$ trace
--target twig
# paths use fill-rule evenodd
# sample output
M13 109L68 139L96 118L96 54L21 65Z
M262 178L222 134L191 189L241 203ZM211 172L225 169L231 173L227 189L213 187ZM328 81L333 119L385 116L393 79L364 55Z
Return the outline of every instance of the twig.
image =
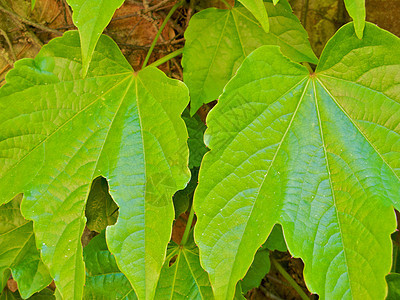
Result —
M50 32L56 35L61 36L63 33L57 30L49 28L45 26L26 19L5 8L2 6L0 6L0 11L5 13L17 19L21 22L31 26L35 27L44 31Z
M288 282L296 291L303 300L309 300L310 298L311 297L307 296L303 290L297 283L286 271L274 258L270 257L271 262L275 267Z
M308 12L309 4L309 0L305 0L301 14L301 19L303 27L306 28L306 24Z
M0 33L5 39L7 44L8 44L12 58L13 58L14 62L17 60L16 54L15 53L11 42L7 34L4 30L0 28Z

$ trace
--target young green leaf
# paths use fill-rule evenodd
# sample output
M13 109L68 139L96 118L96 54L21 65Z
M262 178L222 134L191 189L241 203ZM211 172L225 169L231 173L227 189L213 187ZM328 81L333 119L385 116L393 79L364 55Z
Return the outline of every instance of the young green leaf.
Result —
M83 251L87 275L84 291L84 300L93 299L98 300L102 299L106 300L110 299L127 300L132 299L137 299L136 295L129 281L123 273L119 270L114 257L109 251L106 242L104 230L103 232L93 238Z
M253 15L261 25L265 32L268 33L269 31L269 27L268 14L264 5L264 4L263 0L239 0Z
M265 32L247 9L243 7L236 7L226 10L211 8L202 11L193 16L185 33L186 42L184 50L182 63L184 70L184 80L189 88L191 96L191 116L195 113L203 103L208 103L218 98L227 82L235 73L244 58L257 48L263 45L279 45L283 53L299 63L305 61L317 64L318 60L313 52L309 43L307 34L297 18L287 7L288 3L284 1L275 6L270 2L266 2L265 6L268 12L271 29L269 33Z
M273 251L278 250L276 251L286 252L287 248L282 229L281 225L277 224L276 224L269 235L267 240L263 245L262 247L270 250Z
M34 10L36 2L36 0L31 0L31 10Z
M36 247L33 229L33 225L31 221L24 219L20 212L20 204L23 196L17 196L10 202L1 206L0 207L0 274L2 283L6 282L10 273L5 271L11 268L12 277L16 280L21 296L25 299L29 297L36 292L41 290L51 283L52 279L49 272L40 259L40 254Z
M276 222L282 224L289 251L295 256L303 258L305 265L305 278L310 291L319 294L322 299L384 299L386 292L385 275L391 270L391 234L396 226L393 206L400 208L400 80L400 39L368 22L362 41L357 38L354 31L354 25L350 23L339 30L326 46L315 74L309 74L306 68L289 60L274 46L263 46L248 56L234 77L225 88L218 104L208 115L205 140L211 150L204 157L199 177L199 185L195 193L194 206L198 219L195 230L195 237L200 249L202 264L209 273L216 298L232 298L237 281L245 275L256 251L265 240Z
M175 191L183 188L189 179L187 140L188 136L181 114L188 103L188 91L183 83L167 78L165 74L153 67L148 67L135 74L115 43L105 35L100 38L86 78L81 77L82 65L78 32L68 32L61 38L55 39L42 49L36 59L20 60L7 76L7 83L0 92L0 203L6 202L19 192L24 192L24 198L21 207L24 216L34 221L34 227L37 243L41 249L43 261L49 268L61 296L67 299L82 298L85 274L80 240L85 224L85 202L93 179L102 176L108 179L111 195L119 207L119 217L116 224L107 228L107 242L121 269L132 284L139 298L151 298L154 292L170 238L174 216L172 197Z
M123 4L124 0L67 0L67 3L73 8L73 22L79 30L82 53L82 75L86 76L93 53L101 34L110 21L115 11Z
M350 16L354 21L354 25L356 34L359 39L362 39L365 25L366 12L365 5L365 0L344 0L345 5L348 12Z
M100 232L106 228L107 226L112 225L117 221L118 213L118 207L110 195L107 180L102 177L98 177L93 181L89 195L87 201L85 213L87 220L86 226L93 231Z
M191 178L189 182L186 187L182 190L177 191L174 195L173 198L175 213L175 218L177 218L183 213L187 211L191 205L193 198L194 192L197 186L199 169L200 168L196 167L191 169Z
M201 267L199 259L198 249L193 240L193 236L192 235L186 245L180 246L174 243L169 247L167 259L163 267L156 291L155 299L190 299L197 300L205 299L210 300L214 299L212 290L207 273Z

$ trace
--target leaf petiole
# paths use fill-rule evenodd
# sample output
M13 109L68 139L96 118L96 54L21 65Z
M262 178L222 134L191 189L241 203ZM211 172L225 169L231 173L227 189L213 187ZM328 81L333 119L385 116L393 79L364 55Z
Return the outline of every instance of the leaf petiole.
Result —
M176 10L178 8L183 4L184 0L180 0L182 1L177 2L171 9L165 18L158 31L153 41L145 59L143 63L142 68L143 69L145 68L154 49L158 39L162 32L168 21Z
M183 53L183 48L179 48L181 49L176 50L154 62L149 65L150 66L156 67L163 64L164 63L177 56L178 56Z
M194 211L193 206L192 204L190 211L186 226L182 239L180 245L185 245L187 241L189 236L190 230L192 226L194 215Z

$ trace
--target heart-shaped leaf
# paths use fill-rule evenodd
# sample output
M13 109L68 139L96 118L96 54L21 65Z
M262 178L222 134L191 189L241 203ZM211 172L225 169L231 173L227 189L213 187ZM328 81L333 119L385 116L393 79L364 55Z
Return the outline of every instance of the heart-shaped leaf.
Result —
M19 292L24 299L28 298L33 294L41 290L51 283L52 279L49 272L40 259L40 254L36 247L33 229L33 225L31 221L24 219L20 212L20 204L23 197L19 195L10 202L0 206L0 273L3 283L7 281L9 273L4 271L10 268L13 277L18 285Z
M203 103L208 103L218 98L227 82L233 76L245 57L257 48L263 45L279 45L283 53L296 61L301 62L305 61L317 64L318 61L310 46L307 33L301 25L298 19L290 10L286 1L275 6L270 2L265 3L271 26L269 34L265 32L247 9L243 7L236 7L225 10L210 8L202 11L193 16L185 33L186 42L183 55L182 63L184 70L184 80L189 88L191 96L191 115L195 113Z
M180 246L174 243L173 242L168 251L168 255L165 263L163 267L156 291L155 299L190 299L197 300L205 299L210 300L214 299L212 290L207 273L201 267L198 253L198 249L193 240L193 236L192 234L186 244Z
M274 46L263 46L255 51L245 60L235 76L226 87L220 101L208 116L205 140L211 150L204 157L199 177L199 184L195 193L194 206L198 219L195 230L195 239L199 246L202 264L208 272L217 298L232 298L237 281L245 275L256 251L265 240L276 222L282 224L289 251L295 256L303 258L305 265L305 279L310 291L318 293L322 299L384 299L386 292L385 275L390 271L392 250L390 234L397 227L393 207L400 209L400 39L368 22L362 40L358 39L354 31L354 25L350 23L339 30L326 46L315 74L309 74L306 68L289 60Z
M73 22L79 30L82 53L82 75L86 76L93 53L101 34L110 21L115 11L123 4L124 0L67 0L67 3L73 8Z
M164 260L171 233L174 216L172 197L175 191L184 188L189 178L187 140L188 136L181 114L188 103L188 91L183 83L168 78L159 69L148 67L135 74L114 42L106 36L101 36L86 78L81 77L82 65L78 32L68 32L61 38L55 39L42 49L36 58L18 61L7 76L7 83L0 91L0 204L9 201L19 192L25 193L21 208L23 216L34 221L34 230L43 259L56 283L58 293L65 299L82 299L85 274L80 240L85 224L85 202L93 179L102 176L109 180L110 193L120 208L117 224L107 227L107 242L121 269L130 281L139 298L152 298Z
M105 299L103 300L113 299L124 300L137 299L136 295L129 281L123 273L119 270L114 257L109 251L106 242L105 235L105 231L93 238L87 246L83 249L85 263L87 272L87 276L84 291L84 299L87 300L91 299L96 300Z

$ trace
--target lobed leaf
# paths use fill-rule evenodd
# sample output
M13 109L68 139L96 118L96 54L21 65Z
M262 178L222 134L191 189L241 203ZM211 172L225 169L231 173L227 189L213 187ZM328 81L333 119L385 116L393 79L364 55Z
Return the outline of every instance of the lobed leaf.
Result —
M9 268L13 277L17 283L20 294L24 299L28 298L33 294L43 289L51 283L52 279L49 272L40 259L40 254L36 247L32 223L31 221L24 219L20 212L20 205L22 198L20 194L10 202L1 206L0 207L0 272L2 284L0 290L2 290L10 275L7 271Z
M180 246L174 243L171 246L168 251L167 259L164 264L158 284L155 296L155 299L191 299L195 300L208 299L212 300L214 297L207 273L201 267L199 258L198 249L193 240L192 236L186 245Z
M164 73L153 67L148 67L135 74L114 42L104 35L100 38L86 78L81 77L82 65L78 32L68 32L61 38L55 39L42 49L36 58L18 61L13 69L7 74L7 83L0 92L0 203L5 203L21 191L25 195L20 209L26 218L33 220L37 246L41 249L42 257L57 285L57 294L66 299L82 298L85 273L80 239L85 225L85 202L93 179L102 176L108 179L111 193L119 207L119 217L116 224L107 228L107 242L120 267L131 283L139 298L152 298L165 256L171 232L174 215L172 197L175 191L183 188L189 180L187 138L187 131L180 115L188 103L188 92L183 83L167 78Z
M184 81L190 90L191 100L190 112L192 116L200 108L203 103L208 103L218 98L227 82L233 76L245 57L257 48L263 45L279 45L283 53L296 61L301 62L305 61L313 63L319 62L309 44L307 33L297 18L291 11L288 3L283 1L275 6L269 1L265 3L271 26L270 32L266 33L248 11L243 6L225 10L210 8L202 11L193 16L185 33L186 42L183 55L182 64L184 71Z
M83 76L86 76L93 53L101 34L110 21L115 11L123 4L124 0L67 0L67 3L73 8L73 21L75 25L79 30L82 53L82 72Z
M385 275L390 271L392 250L390 234L397 227L393 207L400 209L400 183L400 42L397 37L367 22L363 39L359 40L354 31L354 25L350 23L339 30L326 46L315 74L309 74L306 68L289 60L275 46L263 46L247 57L235 76L228 84L216 107L208 115L205 141L211 150L204 157L199 176L199 184L194 197L194 206L198 219L195 230L195 239L199 246L202 264L209 273L216 298L232 298L237 281L244 276L258 247L264 242L275 223L282 224L288 248L294 256L303 258L305 264L304 275L309 289L324 299L383 299L387 290Z

